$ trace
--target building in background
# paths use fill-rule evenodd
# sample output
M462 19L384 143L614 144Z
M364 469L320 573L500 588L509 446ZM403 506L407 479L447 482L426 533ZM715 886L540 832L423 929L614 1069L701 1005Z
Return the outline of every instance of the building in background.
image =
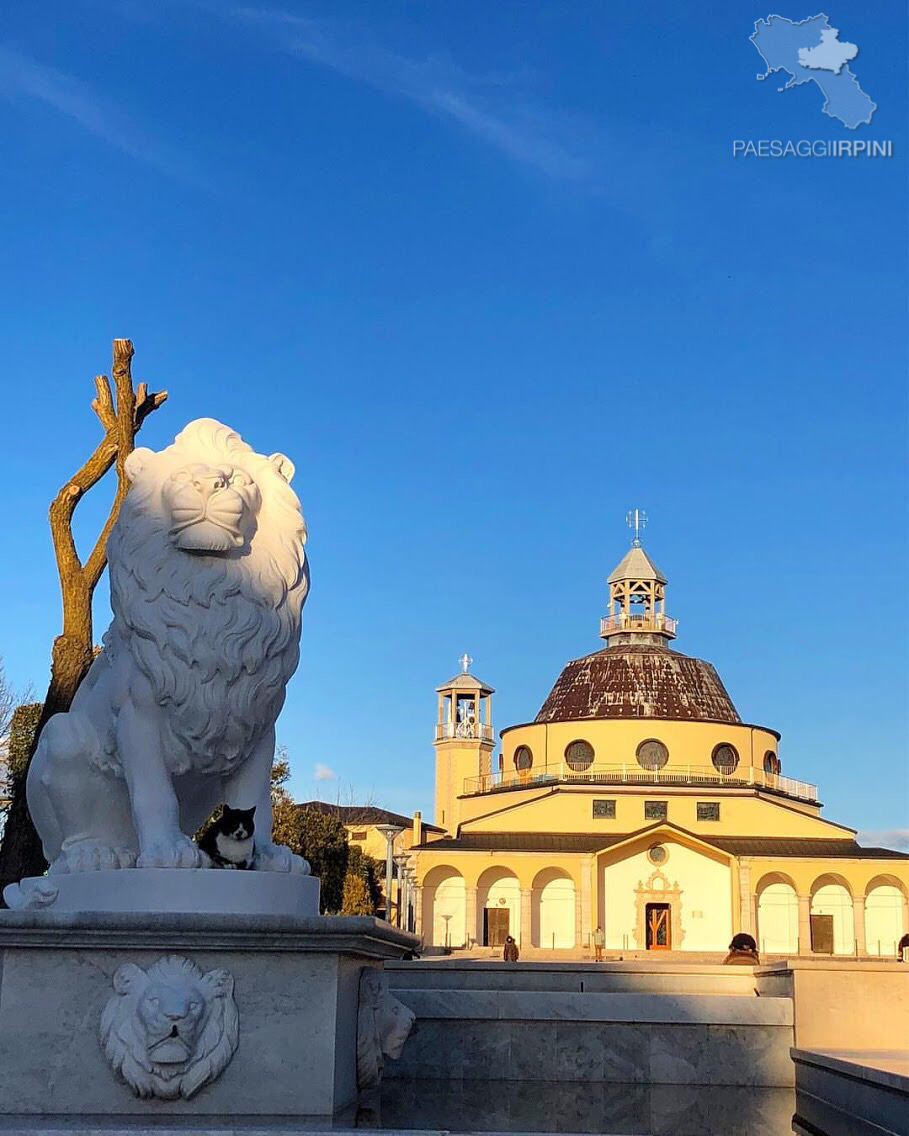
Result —
M394 853L406 852L426 838L443 835L446 831L441 827L423 822L420 811L411 817L374 806L346 806L318 801L309 801L296 805L300 810L313 810L337 817L347 830L349 843L384 864L386 860L387 840L379 826L394 825L402 830L393 839Z
M492 688L470 673L465 655L461 672L437 690L435 821L446 833L427 832L415 843L417 929L427 945L457 948L471 944L497 946L511 933L523 948L566 949L588 947L594 929L603 927L608 951L724 952L735 932L750 932L764 954L895 955L899 939L909 928L909 854L857 845L854 830L823 819L816 786L783 774L776 730L742 721L713 665L671 649L677 628L665 607L667 581L644 550L637 531L632 546L608 579L610 610L599 626L606 648L567 663L534 720L501 731L501 757L493 760Z

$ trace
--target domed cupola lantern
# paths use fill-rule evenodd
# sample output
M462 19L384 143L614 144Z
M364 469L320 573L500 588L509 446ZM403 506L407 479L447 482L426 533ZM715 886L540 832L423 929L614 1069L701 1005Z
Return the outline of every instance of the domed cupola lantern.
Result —
M636 509L628 513L628 523L634 533L631 547L615 570L608 576L609 594L609 614L601 620L600 635L611 646L619 644L645 643L664 646L675 637L677 622L665 614L665 589L667 581L643 549L640 533L646 524L646 515L640 510Z

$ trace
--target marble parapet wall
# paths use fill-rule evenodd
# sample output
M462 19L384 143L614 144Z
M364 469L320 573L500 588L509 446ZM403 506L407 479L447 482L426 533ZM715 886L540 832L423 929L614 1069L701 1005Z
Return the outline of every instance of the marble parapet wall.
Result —
M99 913L83 914L46 911L0 912L0 1125L28 1116L118 1117L125 1127L204 1116L252 1121L266 1117L328 1117L357 1101L358 1033L363 972L410 953L417 946L415 938L371 917L320 917ZM109 1043L118 1027L126 1039L126 1059L134 1042L136 1013L141 1018L140 1041L162 1047L152 1049L152 1095L144 1099L120 1047ZM202 1020L192 1021L194 995L198 991L218 1004L223 1017L206 1051ZM181 997L179 1036L157 1037L158 1011ZM118 1018L117 1000L129 998L132 982L160 1004L151 1008L128 1005ZM175 1080L162 1065L183 1063ZM161 1077L175 1097L162 1100ZM213 1053L210 1068L197 1062Z

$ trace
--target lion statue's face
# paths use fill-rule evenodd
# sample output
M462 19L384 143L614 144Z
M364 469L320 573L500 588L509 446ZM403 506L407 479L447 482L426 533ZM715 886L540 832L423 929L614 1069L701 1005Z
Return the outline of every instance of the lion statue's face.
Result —
M261 503L260 493L251 476L243 470L225 462L214 464L195 462L181 467L168 477L161 489L163 504L169 515L171 540L176 547L190 553L220 555L245 547L254 533L256 519Z
M113 975L114 994L105 1007L101 1023L101 1042L111 1066L139 1096L167 1099L188 1098L220 1074L232 1058L238 1042L238 1012L233 996L233 978L225 969L205 973L189 959L167 955L146 971L131 962L123 965Z
M149 979L138 1002L137 1014L146 1038L146 1052L150 1064L186 1066L192 1057L207 1004L206 992L200 984L194 981L175 984L159 979Z

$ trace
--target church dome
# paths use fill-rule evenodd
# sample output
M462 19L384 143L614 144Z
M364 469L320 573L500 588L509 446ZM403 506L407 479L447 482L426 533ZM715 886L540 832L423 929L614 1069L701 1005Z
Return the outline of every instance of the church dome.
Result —
M704 720L739 725L740 718L713 665L670 649L668 644L675 636L678 623L665 612L666 579L641 546L640 529L647 518L637 509L627 518L635 531L632 546L609 577L609 614L601 620L600 634L607 642L607 648L567 663L534 721L541 723L597 718L646 718Z
M674 651L661 644L631 643L612 646L570 662L564 668L535 719L539 723L595 718L640 718L707 720L738 724L741 720L713 664Z

